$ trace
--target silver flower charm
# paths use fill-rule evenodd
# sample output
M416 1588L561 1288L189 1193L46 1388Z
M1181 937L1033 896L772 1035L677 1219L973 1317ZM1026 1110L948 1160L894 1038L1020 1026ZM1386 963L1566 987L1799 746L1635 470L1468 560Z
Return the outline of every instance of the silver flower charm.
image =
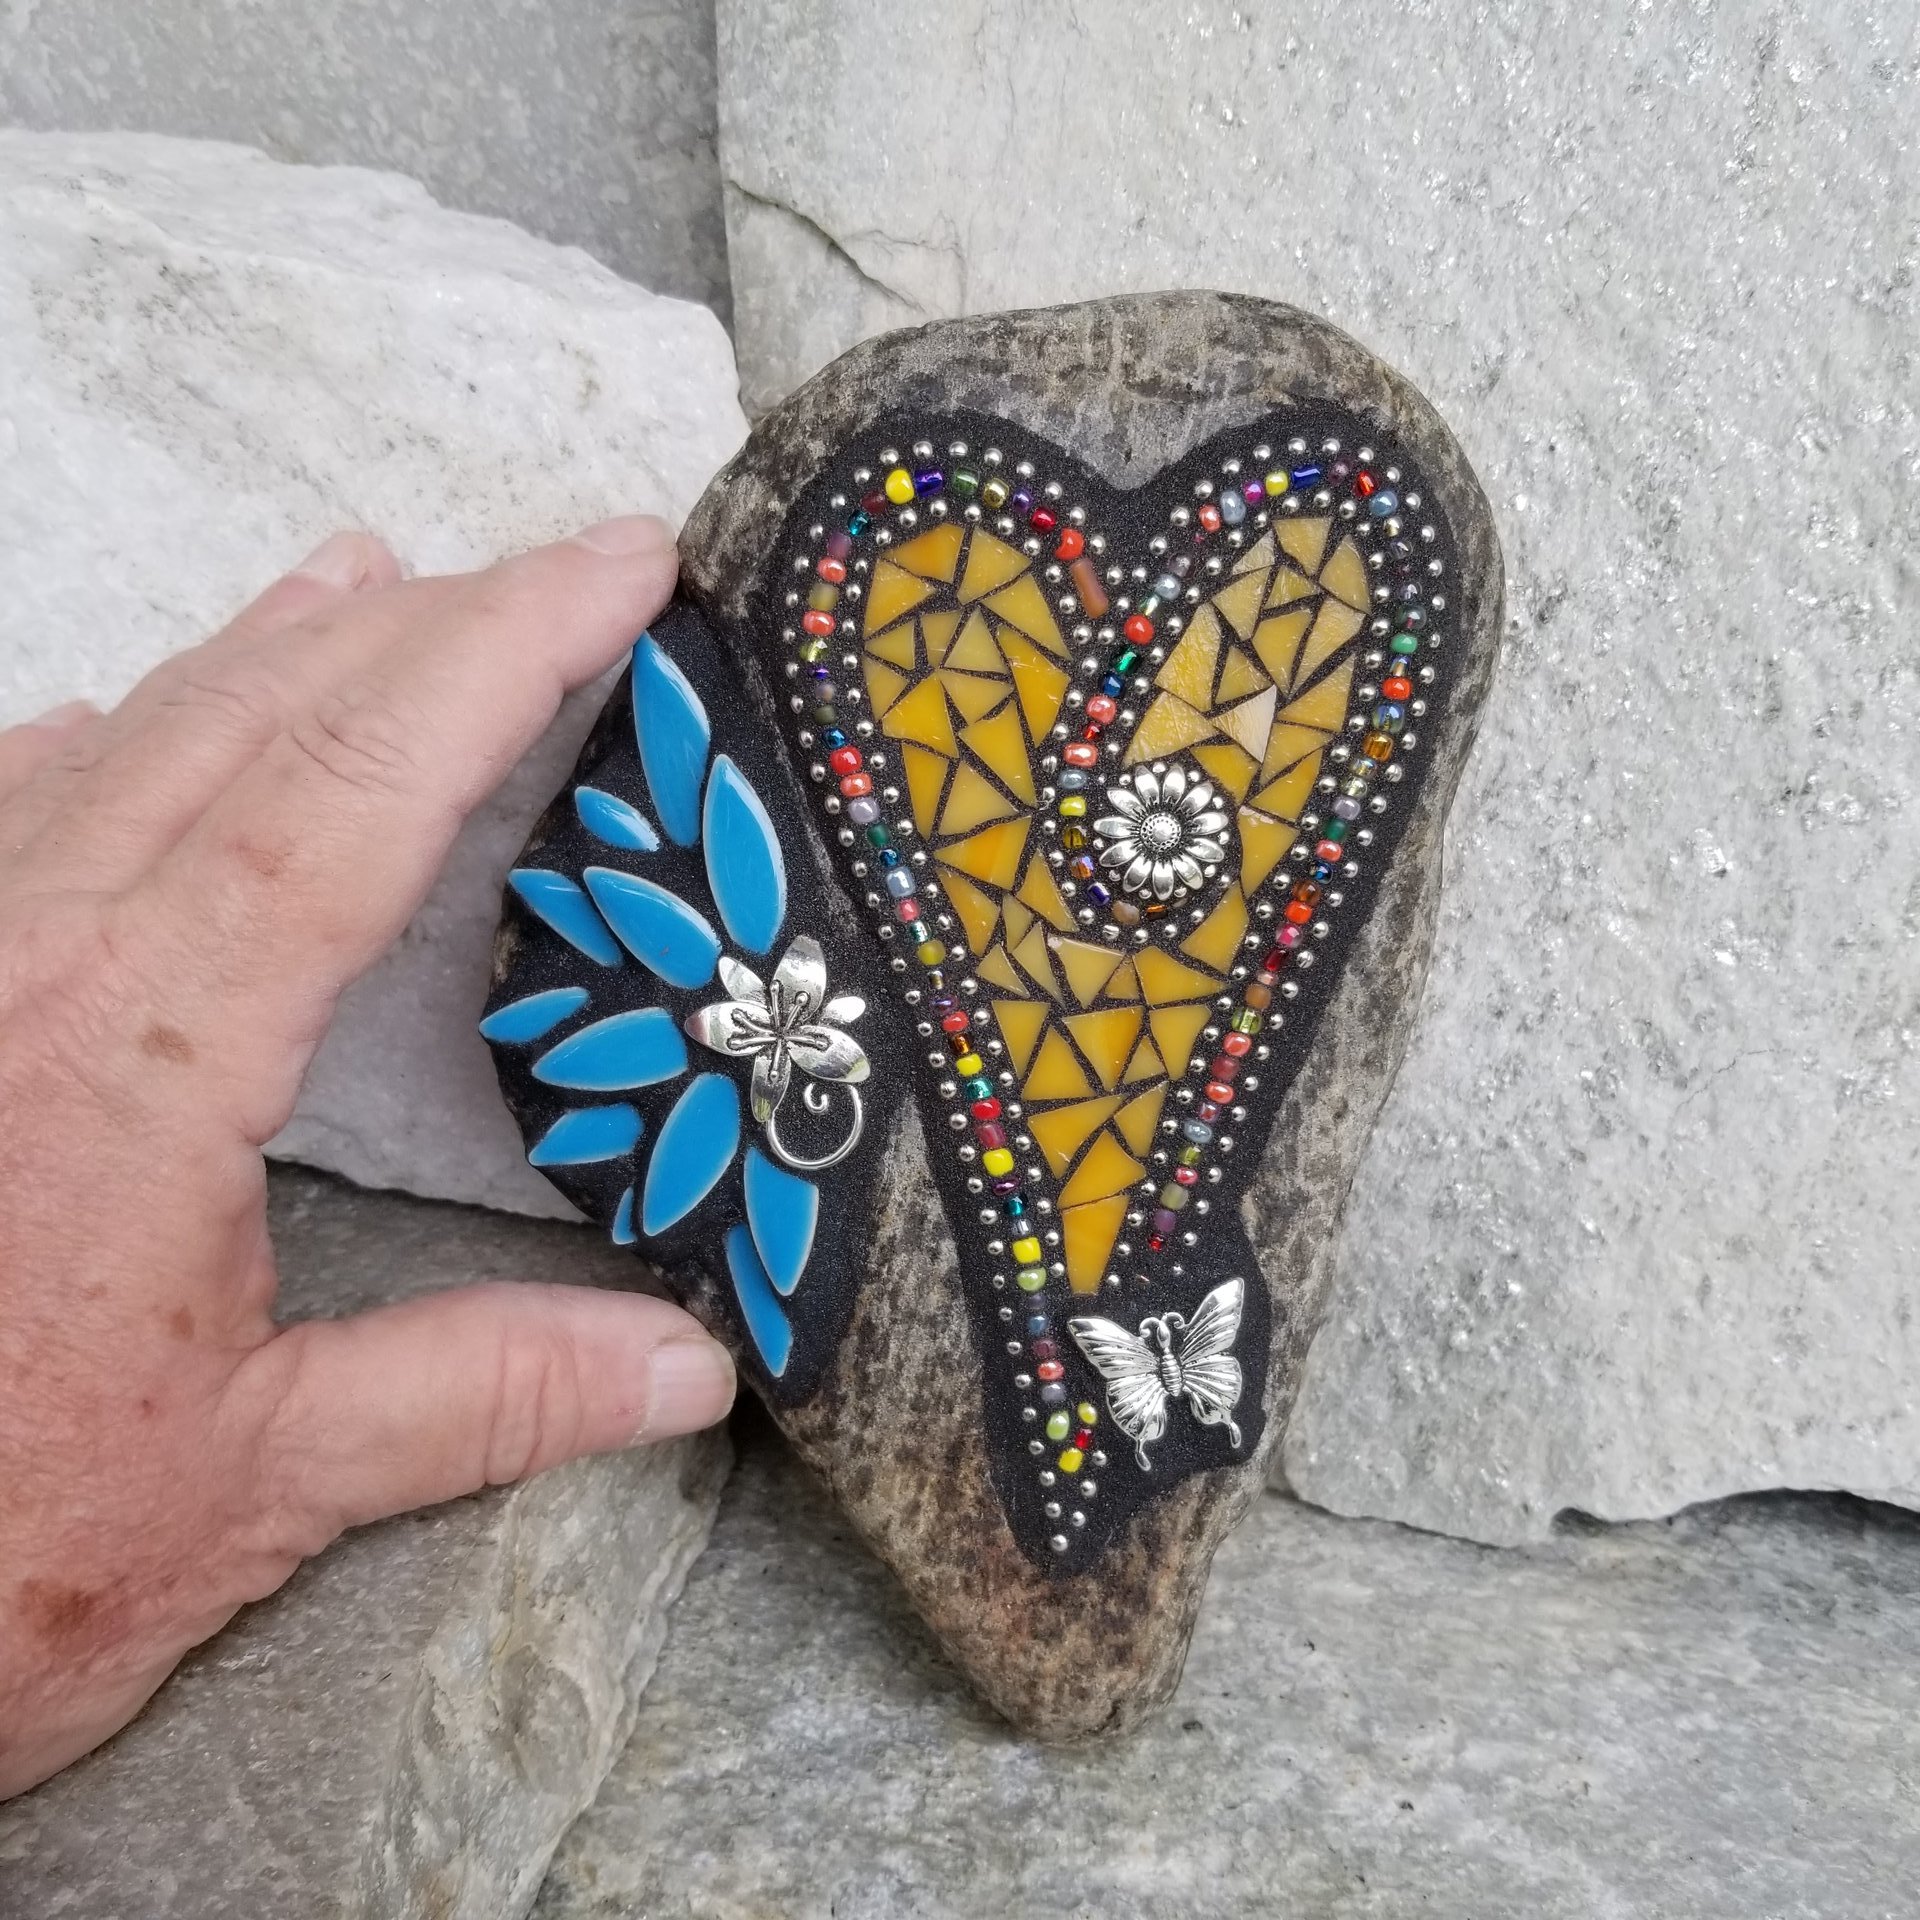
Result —
M844 1028L865 1013L865 1001L858 995L829 996L824 955L817 939L801 934L787 947L768 985L740 961L723 955L717 966L729 998L689 1014L683 1025L692 1039L711 1050L734 1057L753 1057L749 1102L755 1119L766 1128L769 1143L789 1165L810 1170L834 1164L854 1147L862 1127L862 1110L858 1093L853 1093L853 1129L836 1150L823 1157L804 1159L792 1155L778 1139L776 1117L796 1066L813 1080L852 1086L869 1078L870 1064L861 1046ZM825 1112L826 1096L807 1086L801 1096L810 1113Z
M1104 868L1119 870L1119 884L1128 893L1150 892L1160 902L1199 888L1227 851L1223 838L1231 822L1211 783L1177 764L1170 767L1137 767L1122 777L1105 793L1109 813L1094 822L1094 831L1104 844L1098 860Z

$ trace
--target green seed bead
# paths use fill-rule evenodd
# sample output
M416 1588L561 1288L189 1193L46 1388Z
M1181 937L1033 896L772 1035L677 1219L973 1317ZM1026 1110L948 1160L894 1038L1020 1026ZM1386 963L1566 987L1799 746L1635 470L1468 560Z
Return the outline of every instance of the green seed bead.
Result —
M1065 1440L1072 1430L1072 1423L1068 1415L1062 1410L1049 1416L1045 1429L1048 1439L1057 1442Z
M1402 632L1394 636L1390 643L1390 648L1393 653L1404 657L1413 655L1417 652L1420 644L1417 638L1409 633Z
M1015 1274L1016 1283L1021 1290L1031 1293L1039 1292L1044 1286L1046 1279L1044 1267L1035 1266L1020 1269Z
M1233 1030L1248 1035L1258 1034L1263 1028L1263 1016L1257 1011L1250 1008L1242 1008L1235 1013L1230 1024Z

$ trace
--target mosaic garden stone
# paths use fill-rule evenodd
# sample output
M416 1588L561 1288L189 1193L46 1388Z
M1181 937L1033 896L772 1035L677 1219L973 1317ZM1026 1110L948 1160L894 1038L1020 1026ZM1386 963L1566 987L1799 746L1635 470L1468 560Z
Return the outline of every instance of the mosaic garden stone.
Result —
M1289 309L1223 296L1172 295L939 325L857 348L768 416L687 523L684 598L637 643L629 673L512 875L484 1031L535 1164L732 1343L748 1376L986 1696L1042 1737L1126 1724L1173 1687L1213 1547L1253 1494L1286 1422L1355 1160L1399 1057L1423 973L1445 811L1492 667L1500 620L1499 555L1482 495L1449 433L1415 392L1340 333Z

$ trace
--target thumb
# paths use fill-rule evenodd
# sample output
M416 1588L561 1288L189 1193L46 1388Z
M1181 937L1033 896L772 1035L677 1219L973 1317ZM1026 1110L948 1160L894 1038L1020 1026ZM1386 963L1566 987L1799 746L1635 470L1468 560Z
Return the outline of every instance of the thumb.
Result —
M507 1282L451 1290L340 1320L306 1322L288 1328L251 1356L241 1369L260 1368L276 1405L270 1420L271 1480L298 1510L332 1533L414 1508L529 1477L573 1458L695 1431L723 1418L735 1395L731 1357L690 1315L664 1301L636 1294Z

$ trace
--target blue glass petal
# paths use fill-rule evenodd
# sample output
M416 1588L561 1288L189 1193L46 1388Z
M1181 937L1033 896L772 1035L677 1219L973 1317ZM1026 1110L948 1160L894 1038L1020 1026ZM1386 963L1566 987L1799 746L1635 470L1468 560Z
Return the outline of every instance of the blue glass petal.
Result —
M562 1114L528 1153L529 1163L537 1167L577 1165L614 1158L631 1151L640 1138L642 1125L639 1113L632 1105L620 1104L576 1110Z
M605 967L621 965L621 951L578 884L565 875L545 869L516 869L508 875L510 885L532 912L584 954Z
M581 823L604 843L627 850L650 852L659 849L660 839L650 822L629 803L606 791L582 785L575 792L575 808Z
M776 831L760 797L729 756L715 758L706 785L702 830L709 885L723 922L735 942L754 953L770 950L787 909L786 870Z
M743 1319L769 1373L777 1378L785 1373L793 1343L792 1328L755 1249L750 1231L745 1225L736 1225L729 1231L726 1242L728 1262Z
M637 1238L633 1217L635 1196L633 1186L625 1189L617 1206L610 1236L614 1244L624 1246L632 1245Z
M642 635L633 652L632 696L638 748L657 816L669 837L678 844L690 847L699 836L701 789L711 729L700 698L680 668L647 633Z
M663 1008L646 1008L614 1015L595 1022L564 1039L533 1063L533 1077L550 1085L588 1091L619 1091L658 1083L686 1070L689 1061L685 1041L672 1015Z
M712 978L720 949L719 939L704 917L668 890L650 881L614 869L589 866L582 875L594 903L630 951L667 983L684 988L702 987Z
M749 1147L744 1167L744 1190L748 1222L757 1252L773 1287L783 1296L792 1295L810 1256L818 1220L819 1193L814 1184L774 1164L757 1147Z
M641 1204L641 1228L649 1235L660 1233L682 1219L703 1200L724 1173L740 1141L740 1097L734 1081L723 1074L711 1073L699 1076L684 1090L661 1128L646 1175Z
M525 1043L539 1038L579 1009L591 997L585 988L559 988L533 994L504 1006L482 1020L478 1031L488 1040L504 1044Z

